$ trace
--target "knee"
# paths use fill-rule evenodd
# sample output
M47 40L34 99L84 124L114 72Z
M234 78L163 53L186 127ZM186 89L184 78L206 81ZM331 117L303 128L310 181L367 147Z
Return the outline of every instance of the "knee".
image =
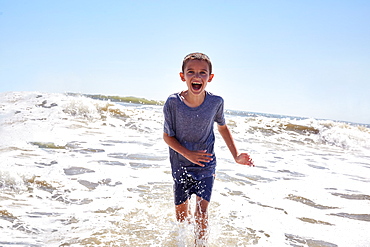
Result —
M181 222L185 221L188 217L188 212L189 208L188 205L188 201L185 202L179 205L176 205L175 210L176 208L176 217L177 221Z
M198 205L196 208L196 213L199 215L207 215L208 207L205 205Z
M198 208L196 211L197 215L200 216L206 216L207 214L207 208Z
M204 199L199 197L197 202L196 211L198 214L205 215L207 214L208 205L209 203L208 201Z
M178 222L182 222L186 220L187 216L187 213L185 212L177 212L176 214L176 218Z

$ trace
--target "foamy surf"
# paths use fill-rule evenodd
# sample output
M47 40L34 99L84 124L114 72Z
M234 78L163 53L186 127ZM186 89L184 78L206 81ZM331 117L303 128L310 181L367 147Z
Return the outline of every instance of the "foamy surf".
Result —
M0 220L1 234L0 245L5 246L192 246L194 240L191 226L180 226L175 220L172 191L172 183L167 147L162 140L162 107L154 103L149 105L139 99L135 104L116 102L107 96L96 99L79 95L51 94L32 92L0 93ZM210 231L207 246L370 246L367 230L370 225L370 193L369 184L370 137L369 126L324 120L302 119L243 112L228 111L227 120L240 151L249 152L257 164L255 169L235 164L221 138L217 134L216 151L218 159L217 175L210 207Z

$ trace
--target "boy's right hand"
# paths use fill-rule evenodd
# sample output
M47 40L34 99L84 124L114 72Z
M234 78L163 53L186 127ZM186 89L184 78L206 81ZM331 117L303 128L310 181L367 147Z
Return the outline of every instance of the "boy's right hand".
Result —
M213 154L207 153L207 150L191 151L190 150L183 156L193 163L202 167L206 166L205 165L199 162L203 162L207 163L213 160L212 155Z

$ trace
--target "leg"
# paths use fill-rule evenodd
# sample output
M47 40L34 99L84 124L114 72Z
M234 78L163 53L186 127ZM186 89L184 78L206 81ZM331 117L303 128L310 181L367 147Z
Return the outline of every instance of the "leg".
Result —
M209 203L208 201L198 196L197 195L196 202L195 216L196 228L196 232L195 230L196 236L196 243L197 241L198 240L205 241L206 239L207 230L208 224L208 213L207 211Z
M176 217L177 221L182 222L189 218L190 213L189 208L189 200L188 198L185 202L179 205L175 205L176 215Z

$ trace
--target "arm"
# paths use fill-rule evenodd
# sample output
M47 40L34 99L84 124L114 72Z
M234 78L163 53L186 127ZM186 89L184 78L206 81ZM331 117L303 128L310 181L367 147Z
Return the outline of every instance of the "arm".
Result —
M254 166L253 162L249 155L245 153L243 153L239 154L234 142L232 135L226 124L224 125L218 125L218 130L224 140L230 151L234 159L237 163L245 165Z
M166 133L164 133L163 136L164 141L169 145L169 147L179 153L187 159L193 163L198 165L204 167L205 165L199 162L205 162L207 163L211 161L212 159L213 158L209 157L213 155L209 153L206 153L206 150L197 151L193 151L189 150L180 144L176 138L172 136L170 136Z

